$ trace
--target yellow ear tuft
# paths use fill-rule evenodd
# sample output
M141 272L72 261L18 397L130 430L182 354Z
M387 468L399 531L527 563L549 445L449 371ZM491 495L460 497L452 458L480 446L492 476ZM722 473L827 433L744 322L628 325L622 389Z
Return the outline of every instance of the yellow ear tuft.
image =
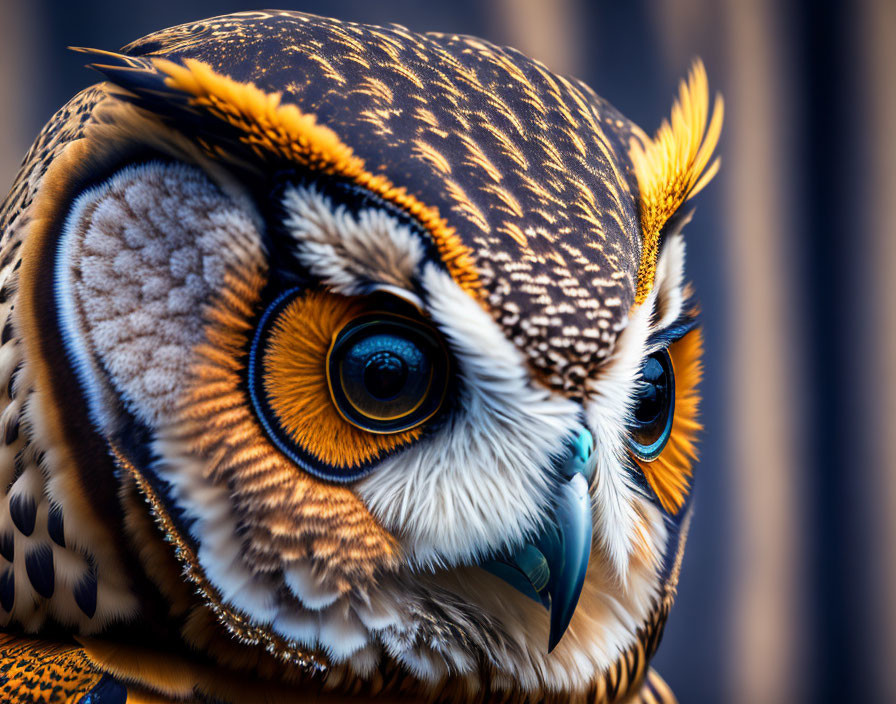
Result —
M709 96L707 75L702 62L698 59L691 69L687 82L681 81L678 99L673 106L670 121L664 121L652 140L641 137L632 138L629 151L640 192L640 207L643 242L635 303L643 303L654 283L660 235L664 226L685 201L700 191L718 171L721 159L717 158L707 168L720 136L724 110L721 95L716 95L711 116L709 120Z

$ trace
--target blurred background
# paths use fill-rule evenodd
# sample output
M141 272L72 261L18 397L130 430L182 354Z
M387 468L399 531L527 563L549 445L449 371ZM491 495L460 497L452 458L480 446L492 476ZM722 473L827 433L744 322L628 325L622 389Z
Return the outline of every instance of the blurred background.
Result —
M524 50L556 70L582 78L650 133L669 112L678 81L698 54L705 60L711 83L726 99L722 174L697 198L697 215L687 230L690 273L702 298L706 341L705 426L697 501L678 599L655 664L684 703L896 702L896 538L896 466L890 444L896 434L896 34L896 0L833 2L753 0L634 0L623 2L576 0L283 0L281 7L373 23L397 22L413 29L474 34ZM137 4L108 0L0 0L0 115L0 192L5 193L29 144L57 107L96 79L67 45L114 49L153 30L212 15L260 7L249 0L156 0Z

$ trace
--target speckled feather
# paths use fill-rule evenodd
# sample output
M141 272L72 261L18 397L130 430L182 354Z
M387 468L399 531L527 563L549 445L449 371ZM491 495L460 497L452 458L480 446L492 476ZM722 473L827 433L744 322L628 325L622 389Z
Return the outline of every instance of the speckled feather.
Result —
M82 649L75 644L54 644L39 640L13 638L0 632L0 700L20 704L124 704L127 694L124 686L99 670L92 664Z
M32 204L50 165L71 143L81 138L94 108L106 93L98 87L84 90L57 113L34 143L11 190L0 209L0 319L5 320L0 348L0 387L5 390L0 418L0 498L0 531L9 555L4 554L19 577L8 581L0 622L8 621L13 610L16 620L36 630L54 610L48 596L53 595L58 602L77 606L86 624L95 613L97 559L101 561L105 576L120 575L117 564L108 564L85 546L83 538L67 542L61 505L77 506L77 515L67 516L72 526L89 527L101 532L115 528L112 514L99 522L93 515L95 504L88 511L72 497L55 496L46 468L47 439L35 431L33 413L37 414L33 365L29 364L18 327L17 307L23 242L34 214ZM114 491L110 484L95 492L96 483L89 483L85 493L95 500ZM117 562L117 545L109 536L103 557ZM93 467L102 476L100 457ZM69 476L77 470L70 466L65 473ZM56 491L65 481L57 477ZM63 571L55 568L61 562L67 566Z
M374 173L381 173L445 216L472 253L490 312L553 387L573 392L608 354L634 300L640 252L640 226L627 143L637 129L580 81L559 77L517 51L467 36L412 33L401 27L378 28L285 12L253 12L170 28L128 45L123 51L132 56L162 56L177 62L193 57L239 82L250 82L267 92L282 92L282 102L294 104L337 133ZM120 80L138 89L142 78L136 71L120 73Z

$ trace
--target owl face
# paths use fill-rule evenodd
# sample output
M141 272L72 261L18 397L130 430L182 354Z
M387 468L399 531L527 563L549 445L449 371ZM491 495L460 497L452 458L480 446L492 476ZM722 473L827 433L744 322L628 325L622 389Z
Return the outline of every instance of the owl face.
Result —
M57 153L37 192L23 257L18 320L35 368L34 433L44 430L55 480L48 489L71 525L86 525L82 546L101 565L93 615L64 604L43 614L87 630L142 617L119 553L139 549L135 560L164 599L215 614L210 626L234 635L234 647L261 648L299 671L329 669L332 681L371 678L389 663L430 685L448 680L528 691L583 692L633 647L649 654L674 590L689 508L701 352L695 300L684 280L683 202L704 184L721 112L709 120L704 73L696 68L669 123L651 140L582 85L557 76L516 53L463 37L423 36L284 13L254 13L166 31L97 60L111 82L95 91L77 138ZM117 485L123 533L111 538L90 481ZM92 546L105 540L124 546L104 553ZM186 626L179 636L194 644L203 640ZM165 559L180 565L171 575L157 567Z

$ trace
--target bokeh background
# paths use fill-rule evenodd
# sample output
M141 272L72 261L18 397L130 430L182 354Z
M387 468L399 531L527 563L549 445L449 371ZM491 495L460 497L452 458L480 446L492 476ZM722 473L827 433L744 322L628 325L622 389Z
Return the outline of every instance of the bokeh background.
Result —
M668 114L677 82L696 55L705 59L712 86L724 94L727 109L721 174L699 197L697 215L688 229L689 271L702 297L706 337L705 426L697 503L678 599L655 664L685 703L896 702L896 370L896 0L811 1L753 0L494 0L283 0L279 6L354 20L477 35L522 49L559 71L581 77L649 132ZM116 48L157 28L233 11L259 8L252 0L0 0L0 191L5 193L31 140L58 106L96 79L67 45Z

